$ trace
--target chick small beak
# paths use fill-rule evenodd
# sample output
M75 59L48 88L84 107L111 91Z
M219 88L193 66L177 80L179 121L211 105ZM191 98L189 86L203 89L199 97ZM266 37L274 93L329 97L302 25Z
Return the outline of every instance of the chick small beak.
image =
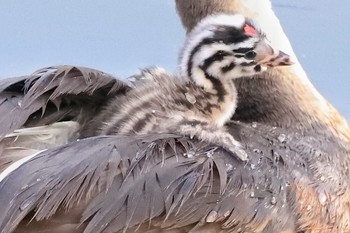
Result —
M288 66L294 64L294 63L291 59L289 55L279 50L277 56L272 57L268 63L266 64L270 67L281 66Z
M284 66L288 66L294 64L289 55L279 50L274 48L269 44L265 41L261 41L256 47L257 57L256 57L258 64L264 65L268 67Z

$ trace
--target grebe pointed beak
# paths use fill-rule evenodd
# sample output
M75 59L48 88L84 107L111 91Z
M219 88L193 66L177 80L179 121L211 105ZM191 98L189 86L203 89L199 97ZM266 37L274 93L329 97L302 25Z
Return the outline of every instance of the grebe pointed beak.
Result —
M284 52L274 48L266 41L260 41L256 47L256 54L257 52L256 60L259 64L264 65L268 67L284 66L288 66L294 64L289 55L285 53Z
M290 56L282 51L278 51L278 54L270 64L273 66L285 66L292 65L295 63L291 60Z

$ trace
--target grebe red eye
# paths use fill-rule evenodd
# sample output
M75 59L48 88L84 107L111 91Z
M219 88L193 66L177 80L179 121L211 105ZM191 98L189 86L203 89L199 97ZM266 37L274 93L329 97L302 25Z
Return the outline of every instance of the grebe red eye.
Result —
M251 60L255 58L257 54L256 53L256 52L252 50L247 52L246 52L244 57L247 59L250 59Z

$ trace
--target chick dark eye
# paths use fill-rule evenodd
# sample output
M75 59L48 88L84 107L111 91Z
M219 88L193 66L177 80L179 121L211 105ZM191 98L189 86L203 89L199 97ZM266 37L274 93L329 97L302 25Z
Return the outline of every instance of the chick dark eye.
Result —
M245 58L248 59L254 59L256 56L257 55L255 51L252 50L245 53Z
M220 49L217 53L220 55L225 55L226 54L225 51L221 50Z

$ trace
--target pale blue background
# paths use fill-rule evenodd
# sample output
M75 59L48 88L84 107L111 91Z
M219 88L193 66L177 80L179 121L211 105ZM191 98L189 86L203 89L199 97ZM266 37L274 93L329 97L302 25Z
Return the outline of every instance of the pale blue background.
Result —
M184 32L176 14L173 0L104 0L100 1L84 0L52 0L48 1L40 0L0 0L0 78L29 74L39 68L46 66L64 64L72 64L96 68L123 78L132 74L139 68L151 65L159 65L171 70L176 70L178 52L184 39ZM344 114L350 120L350 65L349 61L350 51L350 0L273 0L274 10L280 18L299 58L312 81L323 95Z

